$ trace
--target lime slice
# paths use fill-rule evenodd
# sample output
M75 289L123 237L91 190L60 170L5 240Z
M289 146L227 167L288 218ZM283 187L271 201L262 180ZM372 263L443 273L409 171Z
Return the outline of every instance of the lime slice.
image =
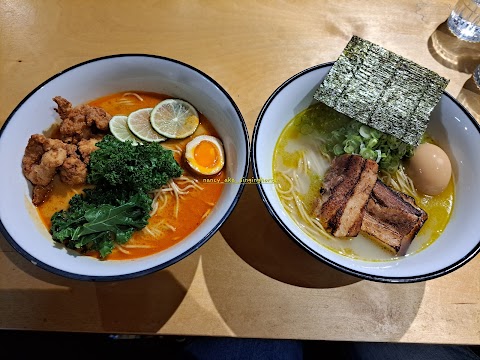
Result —
M135 111L130 114L127 119L127 124L132 133L142 140L149 142L158 142L165 141L167 138L161 135L155 131L150 122L150 114L153 108L144 108Z
M112 134L119 140L123 142L127 141L132 141L132 145L137 145L142 143L140 139L139 139L132 133L128 127L127 122L127 116L119 115L115 115L117 116L113 116L109 122L109 127Z
M199 124L199 117L195 108L186 101L178 99L168 99L161 102L153 108L150 118L152 127L160 134L169 138L180 139L186 138L195 132Z

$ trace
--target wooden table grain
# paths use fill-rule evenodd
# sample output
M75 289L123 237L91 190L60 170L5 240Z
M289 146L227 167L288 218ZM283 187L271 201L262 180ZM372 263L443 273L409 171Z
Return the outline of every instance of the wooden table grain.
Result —
M39 269L23 258L0 235L0 328L56 331L143 334L211 335L242 337L467 344L480 345L480 256L476 257L463 267L443 277L414 284L384 284L358 279L337 271L317 261L294 244L271 219L254 186L247 185L238 206L217 234L191 256L164 270L133 280L105 283L85 282L66 279ZM188 63L212 76L229 92L239 107L251 132L261 107L271 93L286 79L310 66L335 60L352 35L357 35L387 48L437 72L451 81L446 90L461 101L478 120L480 96L471 81L471 72L480 59L479 46L459 42L446 30L445 21L455 1L342 0L226 1L205 0L143 1L104 1L2 0L0 6L0 125L26 95L39 84L60 71L85 60L107 55L125 53L142 53L166 56Z

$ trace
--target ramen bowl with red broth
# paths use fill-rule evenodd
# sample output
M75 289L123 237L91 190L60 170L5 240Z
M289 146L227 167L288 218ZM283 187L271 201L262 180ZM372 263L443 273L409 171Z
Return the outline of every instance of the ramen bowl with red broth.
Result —
M188 65L172 59L147 55L117 55L87 61L61 72L37 87L20 103L8 118L0 133L0 167L11 175L1 179L0 229L7 240L17 251L34 264L53 273L80 280L115 280L133 278L162 269L191 254L213 236L235 207L243 189L242 183L225 183L226 178L240 179L248 175L248 132L240 111L226 91L208 75Z

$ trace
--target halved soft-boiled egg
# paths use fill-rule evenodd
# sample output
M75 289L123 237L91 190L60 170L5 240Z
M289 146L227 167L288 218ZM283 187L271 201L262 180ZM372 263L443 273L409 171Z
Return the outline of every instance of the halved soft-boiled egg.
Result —
M222 142L216 137L208 135L201 135L196 137L188 143L187 142L185 153L185 158L190 167L196 172L203 175L214 175L221 171L225 163L225 156Z

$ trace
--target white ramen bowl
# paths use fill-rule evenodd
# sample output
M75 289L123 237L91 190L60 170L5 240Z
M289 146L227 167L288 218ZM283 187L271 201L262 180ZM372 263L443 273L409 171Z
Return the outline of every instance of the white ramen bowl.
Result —
M270 183L258 183L258 189L264 203L272 216L288 235L312 255L335 268L355 276L373 281L406 283L426 280L441 276L457 269L473 258L480 251L480 224L478 217L480 206L480 188L478 184L480 144L480 127L473 117L450 94L444 92L439 103L431 113L431 119L427 131L448 154L452 162L455 191L453 208L450 220L444 231L430 246L412 255L386 261L368 261L350 258L328 249L306 234L292 219L283 206L278 196L274 185ZM252 141L252 164L255 177L261 179L273 179L273 154L278 139L283 129L293 117L313 103L313 94L334 63L327 63L307 69L293 76L276 89L266 102L261 111L255 124Z
M249 164L249 151L248 132L243 118L233 99L214 79L194 67L175 60L157 56L136 54L122 54L94 59L74 66L52 77L33 90L15 109L7 119L0 133L0 167L3 174L0 179L0 230L9 243L21 254L35 265L59 275L80 280L117 280L137 277L165 268L192 253L202 245L215 233L230 214L238 201L243 189L242 184L229 184L224 186L221 196L209 216L187 237L175 245L157 254L133 260L109 260L103 261L68 250L53 241L31 202L31 186L22 173L22 157L29 138L32 134L41 133L50 127L57 117L52 98L59 95L76 105L113 93L130 90L139 90L161 93L187 100L208 118L217 131L224 144L226 160L226 176L237 180L247 176Z

